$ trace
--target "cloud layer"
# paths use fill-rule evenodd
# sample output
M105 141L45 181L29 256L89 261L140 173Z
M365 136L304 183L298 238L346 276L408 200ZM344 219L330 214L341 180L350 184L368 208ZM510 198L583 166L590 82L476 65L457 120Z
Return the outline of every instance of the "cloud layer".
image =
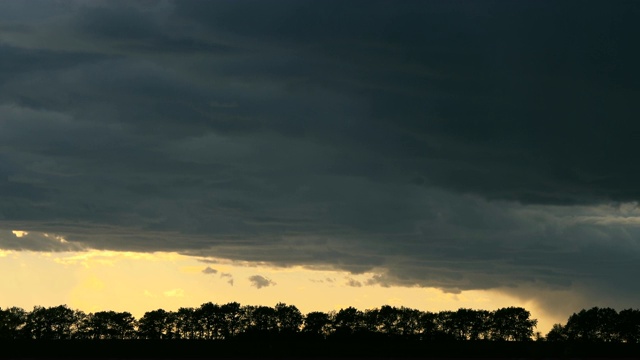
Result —
M635 276L640 268L640 209L640 172L636 166L639 104L640 56L633 45L639 34L635 22L640 7L634 3L520 1L507 4L500 2L277 1L220 2L184 1L7 2L0 4L0 223L1 249L48 251L89 248L140 251L178 251L185 254L292 265L378 272L375 283L441 287L449 291L495 288L552 305L547 292L575 291L576 297L628 306L640 293ZM30 234L18 239L10 230L27 230Z

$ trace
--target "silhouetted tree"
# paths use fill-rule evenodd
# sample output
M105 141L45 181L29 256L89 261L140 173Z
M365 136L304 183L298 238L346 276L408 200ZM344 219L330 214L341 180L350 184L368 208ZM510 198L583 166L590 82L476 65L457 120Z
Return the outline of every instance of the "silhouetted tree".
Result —
M377 330L385 334L392 335L398 335L399 333L398 324L400 315L399 310L394 307L387 305L383 305L377 312Z
M252 334L273 334L277 332L278 328L278 319L276 309L266 306L251 306L247 308L247 312L250 322L247 331Z
M509 307L496 310L492 315L491 327L490 332L491 339L496 340L519 341L524 341L531 340L533 333L533 329L537 324L537 320L530 318L530 312L520 307Z
M186 308L181 306L175 314L174 317L175 326L177 335L175 336L180 339L198 339L197 332L199 325L196 316L195 309L191 307Z
M442 311L437 314L436 319L435 317L436 329L435 335L441 339L462 340L464 339L460 326L458 321L456 312L450 311Z
M70 309L64 304L59 306L46 308L39 306L35 306L33 310L27 314L25 325L23 329L27 338L48 340L51 339L72 339L72 333L76 332L81 319L85 316L83 312Z
M331 327L331 321L330 317L327 313L321 312L309 312L304 318L304 326L301 332L308 334L313 335L324 338L330 333Z
M30 312L17 308L0 309L0 339L129 339L133 338L154 339L230 339L239 335L276 337L300 332L317 338L351 336L373 338L381 336L410 338L415 336L428 341L465 340L530 341L534 334L533 330L537 323L525 309L517 307L502 308L492 312L461 308L456 311L426 312L403 307L399 308L387 305L374 309L363 311L350 307L327 313L313 312L303 316L295 306L277 302L274 308L266 306L243 306L235 302L220 306L208 301L197 308L181 308L176 312L170 312L160 309L148 312L138 321L128 312L102 311L88 314L70 309L65 305L48 308L37 306ZM538 332L535 340L554 342L573 340L597 342L617 342L640 343L640 310L627 309L617 313L614 309L595 307L572 314L565 325L555 324L545 338Z
M618 342L620 338L619 333L619 316L616 310L611 308L601 308L598 315L600 323L600 329L599 337L605 342Z
M144 339L169 339L174 338L173 325L173 314L162 309L157 309L157 310L146 312L138 322L138 337Z
M640 343L640 310L635 309L626 309L619 312L618 317L618 329L619 337L620 341L627 343Z
M594 307L588 310L582 310L578 313L575 313L570 316L565 327L566 334L569 340L576 340L592 342L608 342L617 341L618 337L617 331L618 327L617 323L618 319L618 315L615 309Z
M223 323L223 329L222 335L225 339L233 337L237 335L242 330L243 320L243 312L240 304L236 302L232 302L223 305L220 307Z
M534 340L535 341L539 342L546 341L545 337L544 336L540 331L536 331L533 336Z
M440 328L439 319L439 313L427 312L420 313L419 323L420 335L421 339L431 341L437 340L443 332Z
M291 334L299 332L303 321L303 317L301 313L297 307L293 305L287 305L283 303L278 303L275 307L276 316L277 320L277 327L280 333L285 334Z
M219 339L222 335L222 325L223 315L220 306L211 302L208 302L201 305L196 311L196 317L198 320L199 326L203 334L202 338L207 339Z
M333 322L333 333L338 336L352 335L355 333L361 333L365 329L364 314L363 312L353 307L349 307L345 309L340 309L335 315Z
M17 307L11 307L4 310L0 309L0 339L18 339L23 337L23 329L26 323L27 319L27 313L24 309Z
M136 320L131 313L127 312L110 312L111 317L110 326L110 330L112 338L117 339L128 339L132 338L135 334L135 328L137 324Z
M396 326L397 328L396 333L403 336L411 336L418 335L420 331L420 321L422 313L418 310L413 309L404 307L402 307L397 310L397 317L398 315Z
M382 325L381 324L381 318L379 314L380 309L367 309L362 312L362 332L372 333L375 332L381 332Z
M133 337L135 330L135 326L136 322L134 317L128 312L102 311L94 313L90 313L82 319L78 337L90 339L128 339Z
M455 329L455 335L457 339L464 340L479 340L488 338L491 327L492 315L489 311L483 310L477 310L461 308L456 312L452 314L452 322Z
M551 329L546 336L546 341L553 342L557 342L566 341L568 337L567 336L564 326L560 324L554 324Z
M50 327L50 321L46 315L46 308L39 306L34 306L33 310L27 314L25 325L23 328L26 338L31 339L45 339L52 338Z

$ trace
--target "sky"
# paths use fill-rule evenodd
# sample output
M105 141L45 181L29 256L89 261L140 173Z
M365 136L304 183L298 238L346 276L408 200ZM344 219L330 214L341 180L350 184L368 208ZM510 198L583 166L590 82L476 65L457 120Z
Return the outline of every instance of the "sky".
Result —
M207 302L275 305L279 301L298 306L304 312L354 306L363 309L389 304L429 310L522 306L530 310L544 332L579 309L592 307L637 308L640 295L640 171L637 163L640 128L640 53L638 48L640 4L634 1L348 1L340 0L142 1L4 0L0 2L0 270L0 307L66 304L87 311L110 309L140 314L156 308L175 309Z

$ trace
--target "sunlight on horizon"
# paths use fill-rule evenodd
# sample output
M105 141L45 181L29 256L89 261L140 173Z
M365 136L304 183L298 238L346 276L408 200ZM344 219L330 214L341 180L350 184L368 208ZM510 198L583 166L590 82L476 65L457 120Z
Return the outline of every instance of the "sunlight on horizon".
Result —
M435 288L365 285L376 273L353 274L334 270L312 270L298 266L284 268L254 263L221 259L210 259L205 263L197 258L170 252L145 253L90 250L82 252L57 252L4 251L0 271L7 275L2 279L3 296L0 300L0 307L18 306L28 310L35 306L54 306L62 304L87 312L107 310L129 311L138 319L146 312L160 308L174 311L181 307L196 307L206 302L222 303L237 302L243 305L260 305L273 306L279 302L295 305L304 313L315 311L330 311L352 306L361 310L377 308L383 305L401 306L432 312L465 308L493 310L504 307L520 306L530 311L539 322L536 331L546 334L553 324L567 319L550 317L533 303L525 302L497 291L485 290L463 291L457 294L447 293ZM257 275L269 282L260 289L250 278ZM17 267L20 271L10 271Z
M18 238L20 238L26 235L28 235L28 232L19 230L12 230L12 233Z

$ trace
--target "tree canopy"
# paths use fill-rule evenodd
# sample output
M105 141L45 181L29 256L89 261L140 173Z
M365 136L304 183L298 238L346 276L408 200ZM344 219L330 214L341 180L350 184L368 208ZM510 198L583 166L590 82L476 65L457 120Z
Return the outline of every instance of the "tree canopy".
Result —
M46 340L65 339L184 339L221 340L244 336L300 336L318 339L370 336L393 338L408 338L427 341L461 341L465 340L506 341L519 341L546 340L551 342L568 341L639 343L640 339L640 310L625 309L618 313L613 309L596 307L572 314L565 325L556 324L545 337L533 333L538 321L531 318L530 312L520 307L508 307L491 311L460 308L456 311L442 311L437 313L387 305L373 309L361 310L351 307L329 312L312 311L304 316L296 306L279 303L273 307L244 305L234 302L221 305L208 302L196 307L184 307L174 311L158 309L147 312L138 320L130 312L101 311L88 314L62 305L51 307L35 306L30 312L17 307L0 309L0 339L42 339Z

